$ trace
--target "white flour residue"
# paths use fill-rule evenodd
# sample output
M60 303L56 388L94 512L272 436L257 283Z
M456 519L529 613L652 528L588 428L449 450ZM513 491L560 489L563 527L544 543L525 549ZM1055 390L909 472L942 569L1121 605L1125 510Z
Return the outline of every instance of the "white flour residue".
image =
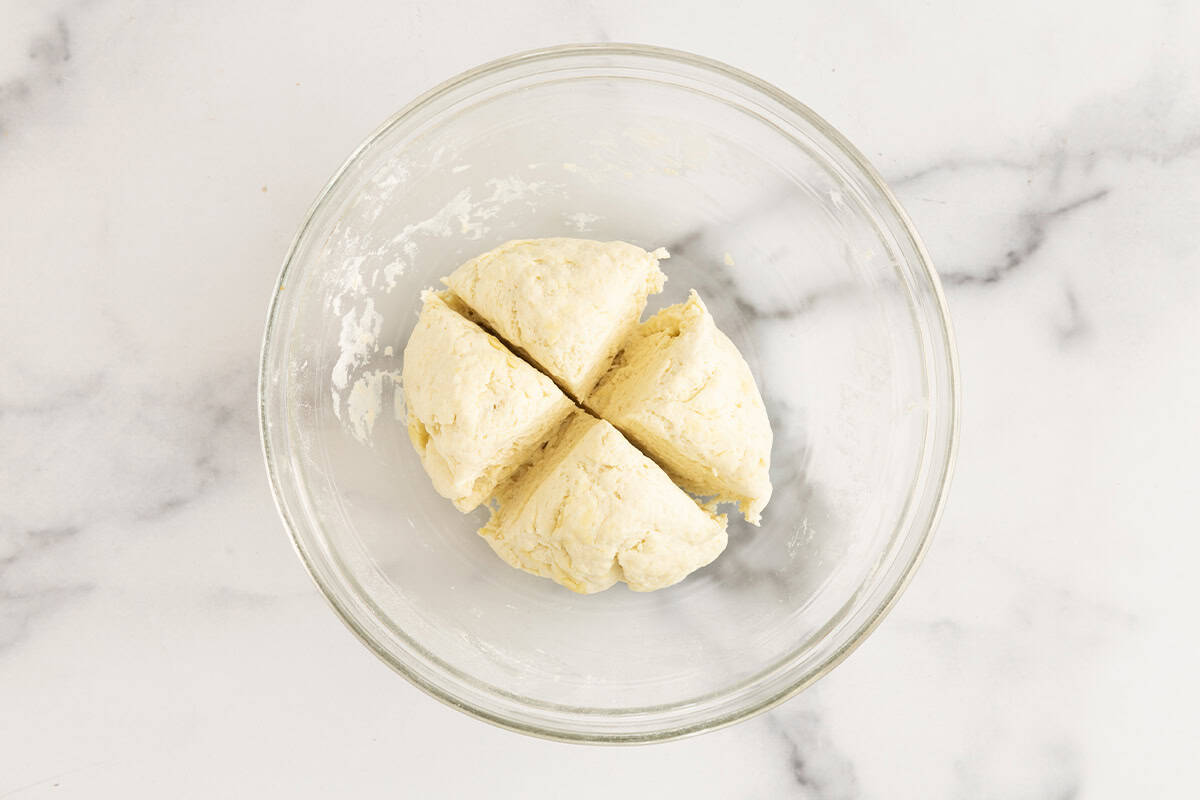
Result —
M502 204L518 200L527 200L532 196L538 195L545 191L549 185L546 181L526 181L516 176L507 176L509 177L491 179L486 182L487 186L492 189L492 193L484 202L490 204ZM496 208L490 208L491 214L488 216L493 216L500 209Z
M339 357L333 368L331 375L333 402L335 414L340 418L341 404L340 392L346 390L352 370L364 364L377 348L378 337L382 326L382 317L375 309L374 301L370 298L366 298L361 314L356 315L353 308L342 317L342 324L339 339Z
M603 218L599 215L582 211L573 213L563 213L564 224L575 229L577 232L584 232L590 230L593 224Z
M454 232L452 222L456 220L462 225L470 218L473 209L470 189L463 188L437 212L427 219L408 225L391 240L391 244L406 245L415 244L412 239L419 234L434 237L446 237Z
M534 198L556 187L545 181L528 181L514 175L490 179L484 184L491 192L481 200L474 200L470 187L460 190L440 209L427 219L408 225L388 242L394 257L382 270L386 292L394 289L400 276L404 274L419 252L418 238L444 238L452 236L461 236L469 240L478 240L491 231L487 221L497 216L506 204L521 201L532 204Z
M407 225L391 239L388 245L393 252L393 259L382 269L386 290L390 291L396 286L398 278L403 275L418 252L417 238L422 236L444 238L459 233L476 240L486 231L480 226L472 226L471 219L473 208L470 189L463 188L432 216L420 221Z
M390 387L394 393L393 403L403 407L400 370L380 370L367 371L358 377L348 395L346 405L346 417L355 438L361 442L367 442L383 407L385 388Z
M405 262L397 258L392 261L383 268L383 274L388 290L394 288L399 277L405 272L407 265Z
M377 196L369 199L385 200L389 198L394 189L406 180L411 174L411 163L403 157L393 157L376 172L370 181L378 192Z
M361 265L367 259L362 253L367 243L363 236L351 230L345 222L339 222L331 234L321 255L321 261L326 264L341 263L341 269L324 269L320 277L321 286L326 290L324 304L327 309L332 309L335 314L343 314L343 299L348 295L352 297L366 294L366 285L361 272ZM348 253L360 253L349 257Z

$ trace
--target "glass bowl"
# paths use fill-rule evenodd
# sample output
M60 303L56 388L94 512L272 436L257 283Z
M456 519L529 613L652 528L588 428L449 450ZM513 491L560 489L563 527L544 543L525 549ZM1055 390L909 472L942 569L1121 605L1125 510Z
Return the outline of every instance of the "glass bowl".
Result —
M875 170L841 135L797 100L751 76L702 57L652 47L604 44L560 47L504 58L443 83L394 116L356 150L316 200L287 256L269 312L260 375L261 426L268 473L283 520L308 571L343 621L379 657L425 691L461 711L524 733L565 740L623 743L662 740L723 726L761 712L807 686L843 659L879 622L913 574L942 509L956 441L957 383L952 337L939 281L910 222ZM714 563L667 590L639 595L621 586L585 597L506 566L476 533L488 511L462 515L435 493L406 437L399 380L402 349L417 318L420 292L465 260L511 238L573 236L669 248L667 290L652 300L647 314L696 288L756 375L773 427L772 499L756 529L731 512L728 549Z

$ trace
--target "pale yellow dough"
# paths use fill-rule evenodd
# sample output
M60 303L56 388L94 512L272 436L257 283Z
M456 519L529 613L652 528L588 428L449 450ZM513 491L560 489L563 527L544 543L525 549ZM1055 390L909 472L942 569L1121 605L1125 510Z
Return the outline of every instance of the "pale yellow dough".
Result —
M738 503L745 518L756 525L772 493L769 472L772 433L765 408L750 369L733 343L719 329L695 290L686 302L663 309L638 327L586 402L591 409L617 427L664 468L681 487L694 494Z
M566 238L511 241L469 261L443 281L501 337L524 353L579 401L585 398L608 367L621 344L637 324L649 295L661 291L666 279L657 262L668 255L662 248L651 253L625 242L603 242Z
M550 434L574 406L552 381L511 353L500 341L450 307L459 303L452 295L423 292L421 315L404 351L403 383L408 419L408 433L436 490L462 511L469 512L491 496L497 484L522 463Z
M578 410L560 428L548 445L496 492L498 507L480 533L500 556L512 566L551 579L578 593L596 593L624 580L633 591L651 591L669 586L717 557L727 545L726 518L704 509L677 487L658 466L629 443L613 426Z

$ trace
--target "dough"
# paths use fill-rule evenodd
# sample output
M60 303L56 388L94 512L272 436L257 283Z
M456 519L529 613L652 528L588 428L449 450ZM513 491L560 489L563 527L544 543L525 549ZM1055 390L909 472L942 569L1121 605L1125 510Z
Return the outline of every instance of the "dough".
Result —
M583 400L608 367L621 344L637 324L649 295L661 291L666 279L657 262L669 256L663 248L649 253L631 244L564 238L512 241L469 261L443 281L502 338L524 353L577 399Z
M756 525L773 491L768 477L772 434L765 408L752 374L737 348L719 329L695 290L686 302L663 309L638 327L588 400L588 407L617 427L664 468L681 487L694 494L737 503L746 519Z
M491 498L492 516L479 533L508 564L582 593L600 592L623 580L636 592L668 587L716 558L727 546L726 517L711 510L715 502L736 501L746 519L757 525L772 490L768 475L772 434L763 403L747 364L696 294L637 325L649 294L660 292L666 279L657 264L667 251L648 252L627 243L561 238L511 241L462 265L444 280L452 292L423 292L421 317L405 349L403 379L409 435L437 490L465 513ZM575 407L559 385L600 417ZM715 501L701 506L684 491Z
M650 591L669 586L717 557L726 546L726 518L707 511L679 489L661 469L629 443L615 427L578 410L564 422L549 444L497 491L498 508L480 533L503 559L514 567L551 579L578 593L596 593L624 580L633 591Z
M447 293L423 292L423 310L404 351L403 384L409 435L436 490L466 513L490 497L497 484L516 468L544 441L574 406L552 381L511 353L501 342L455 311L447 302L456 305L458 301Z

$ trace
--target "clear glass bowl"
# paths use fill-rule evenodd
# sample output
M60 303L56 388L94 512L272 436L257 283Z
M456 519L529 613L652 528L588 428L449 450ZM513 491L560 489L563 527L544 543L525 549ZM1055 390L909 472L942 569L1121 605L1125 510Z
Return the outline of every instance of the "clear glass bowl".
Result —
M795 99L749 75L695 55L641 46L588 44L515 55L455 77L407 106L359 147L316 200L287 257L270 310L261 366L261 425L268 471L281 514L306 567L341 618L380 658L427 692L460 710L520 732L565 740L634 742L668 739L725 725L761 712L810 684L844 658L876 625L911 577L940 514L953 459L957 416L956 359L939 281L911 224L875 170L841 135ZM668 286L646 313L698 291L756 374L774 428L773 498L758 529L731 518L728 549L718 560L667 591L638 595L620 587L583 597L506 566L476 534L488 512L461 515L433 491L405 434L398 381L403 346L418 314L418 292L472 256L511 238L566 235L669 247Z

